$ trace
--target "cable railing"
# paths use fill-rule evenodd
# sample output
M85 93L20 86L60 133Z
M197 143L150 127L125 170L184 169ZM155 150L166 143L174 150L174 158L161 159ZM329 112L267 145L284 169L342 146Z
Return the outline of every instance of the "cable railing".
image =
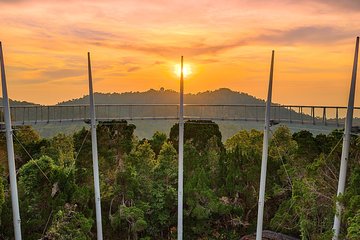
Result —
M31 105L25 105L23 106L12 106L10 110L13 125L17 126L22 125L29 125L55 123L88 122L90 114L88 105L57 105L53 106ZM344 121L346 114L346 107L338 106L312 106L290 105L274 105L271 106L271 117L272 123L317 125L328 126L335 126L339 127L344 125ZM263 122L265 113L265 105L243 104L186 104L184 107L184 119L189 120L237 121ZM96 115L97 121L128 120L178 120L179 105L175 104L98 104L96 107ZM354 112L354 125L358 121L357 117L360 117L360 107L355 107ZM0 107L0 123L4 124L3 113L3 107Z

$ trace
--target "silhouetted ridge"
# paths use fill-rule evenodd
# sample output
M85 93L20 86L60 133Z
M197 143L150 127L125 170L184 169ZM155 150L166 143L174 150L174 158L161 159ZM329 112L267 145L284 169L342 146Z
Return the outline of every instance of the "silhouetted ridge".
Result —
M21 101L9 99L9 102L10 106L18 106L33 105L40 105L35 103L25 101ZM0 98L0 106L3 106L3 98Z
M177 104L179 100L179 93L173 90L165 90L162 88L159 90L151 89L147 91L143 92L108 93L95 93L95 100L97 104L168 104ZM190 104L265 104L264 100L262 100L245 93L233 91L227 88L222 88L212 91L201 92L194 94L191 93L185 94L184 99L185 103ZM86 104L89 102L88 95L86 95L81 98L71 100L59 103L59 105Z

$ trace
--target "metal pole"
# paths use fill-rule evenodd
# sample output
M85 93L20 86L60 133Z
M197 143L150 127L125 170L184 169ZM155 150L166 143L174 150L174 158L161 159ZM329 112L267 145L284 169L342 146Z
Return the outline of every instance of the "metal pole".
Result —
M18 196L16 175L16 171L14 153L12 130L10 111L8 94L7 89L6 76L5 71L3 54L1 41L0 44L0 53L1 71L2 89L3 99L4 113L4 117L6 128L7 153L8 159L9 171L10 179L11 195L13 216L13 220L15 240L22 240L21 231L21 222L19 208Z
M94 182L95 198L96 214L97 234L97 238L98 240L102 240L103 238L102 228L101 205L100 191L99 176L98 160L97 139L96 130L95 109L93 89L92 78L90 58L90 54L88 51L88 65L89 87L90 108L91 126L92 149L93 166Z
M183 101L184 84L183 73L183 56L181 56L181 63L180 84L180 94L179 127L179 151L178 155L179 159L178 164L178 221L177 238L178 240L182 240L183 238L183 155L184 133L184 129L183 108L184 110Z
M350 143L350 136L352 124L354 105L355 90L357 70L358 59L359 41L359 37L357 37L355 51L353 69L348 104L345 127L343 141L341 160L339 179L338 186L337 196L341 196L344 193L345 187L347 168L347 164L348 160ZM336 212L334 220L333 230L334 234L333 236L333 240L338 240L340 231L341 217L343 206L338 200L336 203Z
M268 148L270 121L270 110L272 94L273 75L274 61L274 49L272 52L271 63L269 83L268 91L268 95L266 104L265 119L263 142L262 158L261 171L260 184L259 197L258 208L257 225L256 240L262 240L263 222L264 205L265 197L266 176L267 166L268 152Z

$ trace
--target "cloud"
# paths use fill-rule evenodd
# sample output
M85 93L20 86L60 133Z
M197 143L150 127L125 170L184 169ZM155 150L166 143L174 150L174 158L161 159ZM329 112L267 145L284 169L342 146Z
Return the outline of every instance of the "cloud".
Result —
M82 27L74 27L76 28L71 28L67 30L67 32L69 35L78 37L82 39L86 39L97 40L102 41L100 40L105 40L116 37L114 34L108 31L105 31L93 29Z
M208 58L206 59L202 59L198 60L199 63L204 64L208 64L220 62L220 61L221 60L212 58Z
M207 54L218 54L230 49L239 47L247 45L247 41L241 39L230 42L225 42L222 44L210 44L198 43L187 46L171 45L164 43L162 45L156 44L147 44L139 42L140 43L126 43L120 44L108 42L90 41L88 43L93 45L111 48L126 50L136 51L144 53L150 53L155 55L159 55L165 57L172 57L181 55L192 56L197 56Z
M30 67L23 65L19 66L13 65L8 65L10 66L6 66L6 69L10 72L30 72L37 71L40 69L38 68Z
M232 49L250 45L290 45L299 44L314 45L340 42L341 41L348 40L354 37L353 32L336 27L328 26L302 26L284 30L272 29L264 30L259 32L255 32L252 36L243 37L235 37L216 44L200 42L184 43L184 46L179 45L173 45L165 42L161 45L154 43L145 43L138 41L117 44L115 41L89 41L88 43L98 46L129 51L137 51L143 53L157 55L164 57L172 57L182 55L192 57L208 55L221 54ZM202 60L203 63L210 63L218 61L212 58Z
M321 4L326 5L337 8L342 8L347 10L360 11L360 1L358 0L320 0L313 0L307 2L317 2Z
M287 30L273 30L269 32L271 33L261 35L255 38L255 40L262 42L281 44L294 44L298 43L317 44L321 44L332 43L344 40L353 37L353 34L347 31L338 28L327 26L304 26L300 27L294 28Z
M127 72L134 72L140 70L141 68L137 66L133 66L135 67L131 67L127 69Z
M47 70L41 71L41 76L43 76L43 77L51 80L53 78L67 78L71 77L82 76L80 75L86 76L86 71L83 69L79 70L75 69L57 69L55 70Z
M26 1L24 0L0 0L0 3L5 3L9 4L12 3L10 4Z

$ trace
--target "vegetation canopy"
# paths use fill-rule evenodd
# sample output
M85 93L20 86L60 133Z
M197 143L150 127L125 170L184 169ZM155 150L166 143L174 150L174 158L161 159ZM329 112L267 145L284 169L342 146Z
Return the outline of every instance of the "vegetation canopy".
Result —
M122 121L99 123L97 130L104 239L148 240L153 239L176 239L177 223L177 198L178 124L173 125L169 135L158 131L150 138L139 139L134 135L135 125ZM242 130L224 140L218 125L211 121L187 121L185 125L184 166L184 239L219 239L234 240L255 232L256 228L257 208L263 133L257 130ZM18 170L18 182L23 235L28 239L96 239L91 147L91 133L85 127L71 135L59 134L51 138L41 138L37 132L30 127L21 127L15 131L15 152ZM336 199L337 177L341 154L342 131L338 131L314 136L310 131L291 132L287 127L281 126L271 131L264 221L264 229L303 239L330 239ZM360 138L353 135L350 146L349 171L346 192L340 199L345 207L342 229L344 239L360 239L360 191L358 187L360 180ZM0 239L11 239L13 235L11 205L6 158L5 136L1 135L0 144L1 163L0 170Z

